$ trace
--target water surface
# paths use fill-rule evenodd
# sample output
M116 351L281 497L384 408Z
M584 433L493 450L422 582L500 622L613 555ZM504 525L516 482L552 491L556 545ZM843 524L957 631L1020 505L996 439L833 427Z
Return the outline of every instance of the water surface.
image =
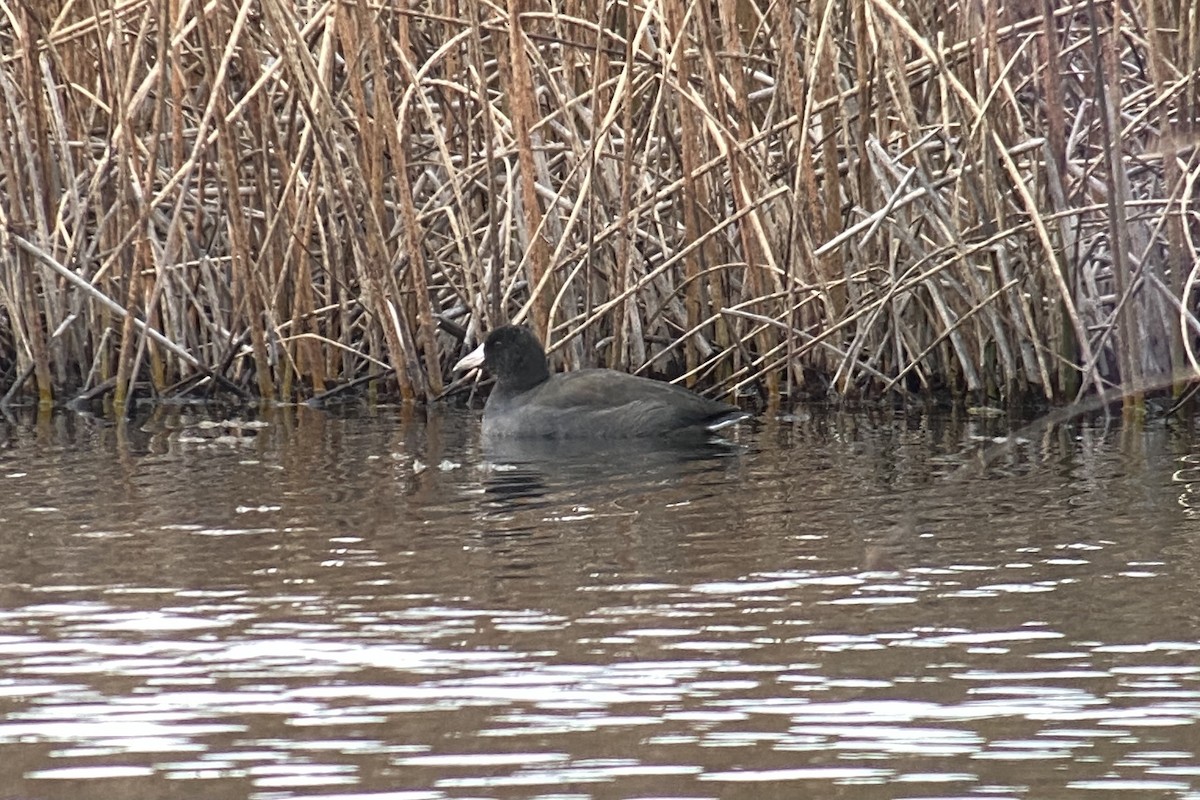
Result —
M1100 421L1039 432L981 468L961 469L984 440L1009 433L1004 421L918 415L809 413L766 419L717 448L481 449L475 412L388 409L351 415L292 409L262 418L166 408L126 424L73 415L0 423L0 797L41 798L652 798L1200 798L1200 525L1195 518L1200 452L1190 425L1158 422L1139 432Z

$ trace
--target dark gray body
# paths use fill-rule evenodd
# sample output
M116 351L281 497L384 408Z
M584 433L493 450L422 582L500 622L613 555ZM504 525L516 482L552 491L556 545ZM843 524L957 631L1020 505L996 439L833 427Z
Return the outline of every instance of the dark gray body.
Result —
M595 438L608 439L707 433L749 416L735 406L705 398L677 386L606 369L587 369L579 371L557 374L528 390L512 393L497 385L486 404L482 430L486 437L547 438Z
M563 439L623 439L670 436L700 437L750 416L735 406L705 398L677 386L607 369L589 369L552 375L541 343L528 328L506 325L493 330L479 348L459 361L455 369L468 369L484 365L497 379L484 410L483 433L486 438Z

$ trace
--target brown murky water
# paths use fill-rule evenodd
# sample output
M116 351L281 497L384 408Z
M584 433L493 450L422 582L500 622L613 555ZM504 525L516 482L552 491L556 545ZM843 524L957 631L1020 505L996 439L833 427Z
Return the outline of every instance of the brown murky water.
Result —
M477 415L452 411L407 417L397 409L351 418L297 410L238 427L186 410L162 410L123 429L78 415L0 423L0 792L3 798L694 798L1200 798L1200 524L1193 509L1200 480L1200 443L1184 425L1156 423L1143 433L1081 424L1024 442L981 474L947 478L999 424L918 417L823 415L768 420L739 434L738 446L684 451L480 452Z

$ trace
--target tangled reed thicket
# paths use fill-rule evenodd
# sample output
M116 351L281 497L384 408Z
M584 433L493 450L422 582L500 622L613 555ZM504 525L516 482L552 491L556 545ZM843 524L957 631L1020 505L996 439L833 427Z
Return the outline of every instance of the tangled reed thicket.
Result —
M1200 375L1192 349L1200 258L1200 13L1192 0L961 2L937 0L525 0L404 3L397 0L110 0L106 2L0 0L0 395L51 400L207 393L299 401L376 376L383 391L423 400L443 394L452 362L493 325L526 318L568 363L683 375L689 384L776 400L818 391L847 396L906 392L1002 402L1034 394L1061 401L1123 385L1135 399L1142 387Z

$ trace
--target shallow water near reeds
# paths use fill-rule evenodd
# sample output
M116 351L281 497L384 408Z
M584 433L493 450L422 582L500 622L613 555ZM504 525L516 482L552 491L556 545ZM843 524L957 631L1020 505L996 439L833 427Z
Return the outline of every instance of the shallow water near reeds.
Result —
M1200 480L1200 439L1187 421L1155 422L1138 431L1098 421L1040 431L983 467L961 470L984 440L1010 432L1005 420L810 412L761 419L722 447L481 448L477 411L384 409L345 416L298 409L252 419L162 408L124 425L70 414L0 423L0 797L7 798L732 798L1200 798L1200 523L1194 511Z

